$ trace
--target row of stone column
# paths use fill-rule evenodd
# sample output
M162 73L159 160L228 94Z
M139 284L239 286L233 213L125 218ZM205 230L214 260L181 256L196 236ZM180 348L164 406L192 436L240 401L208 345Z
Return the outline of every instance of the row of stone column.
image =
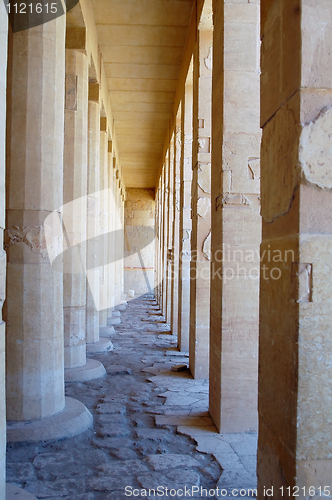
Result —
M157 221L160 251L157 271L158 299L178 339L179 350L189 351L189 367L194 378L209 378L210 394L209 411L219 431L234 433L259 430L258 461L258 496L265 499L264 487L278 499L298 493L301 498L331 496L332 469L330 444L332 440L329 348L330 292L330 169L331 105L330 52L331 29L326 26L332 15L331 4L324 0L318 2L266 0L259 1L238 3L215 0L213 4L214 33L198 20L195 49L183 91L179 116L174 118L174 136L178 134L176 118L181 122L179 188L170 183L172 172L169 161L165 162L157 194L159 206ZM166 194L171 187L174 201L179 190L180 212L172 210ZM172 260L172 286L168 284L168 260ZM260 69L259 40L262 36L262 65ZM170 222L173 228L172 243L167 235ZM176 178L177 160L172 170ZM173 155L171 141L168 155ZM172 289L171 299L165 296ZM262 146L260 125L263 131Z
M106 336L112 332L112 324L120 321L119 307L123 298L123 216L124 198L108 120L102 101L99 82L89 80L89 56L80 46L74 49L72 36L70 48L66 48L66 16L61 16L43 25L9 35L7 118L6 216L7 288L5 308L7 373L6 378L7 406L7 437L9 441L30 441L64 437L77 434L93 424L91 414L80 402L64 397L64 381L83 381L103 376L106 371L100 362L87 358L87 354L111 350L112 344ZM1 85L5 80L6 57L1 46ZM1 116L1 133L3 138L4 116ZM0 148L0 161L3 166L3 148ZM1 259L4 269L1 276L5 276L5 260Z
M210 268L211 210L211 111L212 69L212 30L205 27L198 32L197 41L180 108L177 116L175 130L171 138L157 193L157 232L159 236L159 265L157 269L158 296L166 321L170 323L173 334L178 334L180 350L189 351L190 370L195 378L209 378L209 315L205 313L209 308Z

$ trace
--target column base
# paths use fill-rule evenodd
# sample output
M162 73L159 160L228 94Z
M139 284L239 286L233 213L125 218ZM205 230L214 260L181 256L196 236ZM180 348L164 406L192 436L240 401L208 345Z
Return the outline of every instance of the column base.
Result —
M38 420L22 422L7 422L7 442L11 443L16 442L23 442L30 443L44 441L56 440L75 436L89 429L93 424L93 418L91 414L84 404L74 398L65 397L65 407L63 411L53 416Z
M33 495L26 491L13 485L7 483L6 486L6 500L37 500L37 498Z
M121 319L120 317L112 316L112 317L107 319L107 325L109 326L116 325L121 323Z
M103 337L109 337L115 334L116 333L114 327L112 326L107 326L105 327L100 327L100 336Z
M110 351L114 349L114 347L112 343L109 339L101 337L98 342L87 344L87 354L101 353Z
M68 369L75 368L79 367L85 364L86 360L86 344L84 340L80 340L78 344L70 346L65 345L64 350L64 363L65 369L68 368Z
M96 360L86 358L86 364L80 367L72 368L65 369L64 375L65 377L65 382L84 382L103 377L106 373L105 368L102 363Z

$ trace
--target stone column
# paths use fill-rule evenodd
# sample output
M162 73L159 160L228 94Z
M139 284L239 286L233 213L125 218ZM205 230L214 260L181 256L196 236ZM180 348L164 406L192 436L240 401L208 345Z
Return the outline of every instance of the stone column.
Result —
M160 179L158 186L156 189L155 201L156 205L155 216L155 273L154 286L155 298L158 303L159 289L159 234L160 206L159 207L160 185Z
M100 313L99 311L100 326L105 327L107 323L107 278L108 240L107 236L108 218L108 210L106 210L106 204L108 208L108 202L105 190L108 185L108 141L107 120L105 117L101 117L100 140L100 217L99 221L100 227L100 254L102 265L100 269Z
M159 242L158 240L159 247L158 251L159 259L159 288L158 303L161 310L163 309L163 228L164 208L163 199L164 201L163 182L163 170L160 177L160 183L159 204L160 208L159 219Z
M110 326L121 323L120 313L116 308L118 304L118 285L117 287L118 259L119 252L118 245L119 236L118 232L120 229L117 204L117 175L118 170L117 166L116 157L112 155L110 169L111 187L111 197L112 203L110 208L111 212L110 216L112 223L112 235L109 244L110 258L112 262L112 281L113 299L112 308L109 310L107 324Z
M121 238L120 234L122 226L121 221L121 201L120 190L119 171L117 168L116 173L116 178L115 182L116 190L115 189L116 209L117 227L116 236L116 247L119 252L119 256L120 258L120 253L121 243ZM122 266L121 258L116 259L115 284L115 305L118 305L120 303L121 293L121 264ZM112 313L119 318L119 323L121 322L120 315L121 315L120 311L115 311Z
M193 108L193 93L192 70L188 76L185 88L185 92L181 103L182 109L181 142L180 188L180 210L179 233L179 276L178 280L179 286L178 319L178 346L181 351L189 352L190 301L190 266L191 244L191 232L192 228L191 213L192 162L192 130Z
M65 373L65 380L82 382L102 376L106 373L102 364L95 360L86 360L86 250L87 224L87 181L88 111L88 59L84 51L70 49L66 49L65 126L64 157L64 198L63 217L65 233L64 244L64 333L65 347L64 351Z
M162 229L162 209L163 211L162 204L162 181L160 176L159 182L158 197L158 203L159 207L158 214L158 238L156 243L157 247L156 253L158 260L158 289L156 298L159 306L160 307L162 301L161 296L162 298L162 255L161 251Z
M116 306L118 311L120 312L118 308L123 298L123 281L124 275L123 277L124 263L124 213L122 183L121 178L119 181L119 217L120 221L119 244L119 253L120 257L119 262L119 298Z
M174 137L174 153L173 186L173 220L172 243L172 288L171 293L172 297L171 312L171 331L173 335L178 335L178 289L179 267L179 231L180 209L180 173L181 151L181 108L176 121L176 127Z
M90 241L88 241L88 260L92 255L97 257L97 269L93 269L92 272L97 272L99 280L96 284L93 280L95 298L96 302L94 306L97 310L92 313L98 315L98 319L94 316L94 325L96 329L98 324L98 332L93 340L87 344L87 353L91 354L95 353L106 352L114 348L112 344L107 338L99 336L99 328L107 326L107 297L108 299L107 276L108 244L108 206L107 193L105 189L108 185L108 142L107 121L105 117L99 117L99 126L95 133L100 135L97 141L99 148L99 153L93 155L95 159L95 163L91 162L91 168L94 164L95 171L90 172L90 163L88 167L88 207L90 202L89 198L90 192L92 200L95 204L94 210L92 214L91 227L96 231L94 241L93 249L93 254L90 253ZM97 129L98 124L94 122L98 117L95 113L93 126ZM88 273L90 273L91 266L88 264ZM89 225L88 227L88 237L89 235Z
M114 212L113 216L114 228L113 253L114 267L114 306L112 310L112 318L109 319L108 323L112 325L121 323L121 314L118 308L121 301L121 278L120 274L121 258L121 239L120 234L122 226L121 221L121 216L119 182L119 172L116 158L113 158L113 182L114 204Z
M257 373L258 339L259 261L259 248L261 237L261 220L259 210L260 169L259 84L259 2L238 5L227 0L222 5L215 1L214 18L214 47L219 47L214 52L214 68L221 68L213 74L213 110L212 195L213 204L212 215L211 312L210 387L210 411L219 432L234 432L257 431Z
M157 255L158 253L158 296L157 298L160 309L162 304L162 250L161 246L162 242L162 228L163 210L162 201L163 197L162 190L162 175L159 181L159 205L158 224L159 228L158 239L157 245L158 245Z
M167 200L167 216L168 220L167 225L168 228L167 233L167 242L166 246L167 252L167 263L166 302L166 322L170 325L172 316L172 285L173 253L172 247L173 243L173 231L174 209L173 203L174 189L174 139L172 134L172 136L169 147L168 163L167 164L168 168L167 183L168 187Z
M100 164L100 118L99 87L99 83L89 83L89 90L88 115L88 164L87 187L87 284L86 323L86 341L88 345L99 341L99 272L97 255L99 250L99 202L100 178L99 174Z
M162 245L161 249L162 255L162 312L166 318L167 310L167 297L166 293L167 287L167 245L168 223L168 201L167 164L168 152L163 169L163 197L162 201L163 207L163 218L162 241Z
M3 236L5 224L5 147L6 125L6 87L7 83L6 79L7 71L7 33L8 29L7 14L3 3L0 7L0 172L1 200L0 213L0 234L1 248L3 248ZM6 260L6 254L2 249L0 257L0 403L3 410L0 416L0 498L5 498L5 464L6 442L6 426L5 403L5 324L2 319L2 309L5 298Z
M108 298L107 321L107 325L112 317L112 313L115 305L114 274L115 264L115 247L114 243L115 231L115 218L114 199L113 190L114 186L113 163L113 147L112 142L110 139L108 142L108 232L109 230L108 237ZM105 331L110 333L114 333L114 328L109 325Z
M7 435L9 441L29 441L53 439L77 434L92 424L92 416L82 404L69 398L65 404L64 387L63 283L62 262L54 270L50 262L45 236L49 237L55 227L43 224L50 213L54 213L54 220L61 220L60 208L63 204L64 87L65 77L65 15L39 26L11 35L9 45L10 63L8 100L7 189L7 226L5 246L8 260L6 313L7 325L7 417L9 421ZM62 236L58 233L58 243L62 246Z
M120 294L119 301L117 305L117 309L121 303L123 299L124 287L124 208L123 191L122 182L121 180L120 187L120 222L121 226L120 237L120 255L121 259L119 267L120 277Z
M212 30L199 30L197 34L197 40L194 52L193 67L193 169L192 192L192 219L190 283L190 327L189 350L189 367L194 378L207 379L209 375L209 331L210 309L210 249L211 227L211 104L212 78Z
M263 1L261 13L262 54L261 123L263 130L261 165L262 175L261 189L263 226L260 313L258 486L260 499L264 498L263 486L274 487L276 498L290 497L287 491L278 489L290 487L290 491L300 499L331 497L332 458L332 396L331 373L332 268L331 189L332 83L331 76L332 4L327 0Z

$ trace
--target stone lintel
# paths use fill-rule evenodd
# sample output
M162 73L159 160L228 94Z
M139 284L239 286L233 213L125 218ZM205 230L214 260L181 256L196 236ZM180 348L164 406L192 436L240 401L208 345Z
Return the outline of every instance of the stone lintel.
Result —
M100 86L98 82L89 82L89 87L88 100L91 101L99 103L100 97Z
M66 49L71 49L78 50L87 55L87 37L86 28L82 27L67 27L66 32Z
M101 117L100 120L100 131L103 132L107 132L107 117Z

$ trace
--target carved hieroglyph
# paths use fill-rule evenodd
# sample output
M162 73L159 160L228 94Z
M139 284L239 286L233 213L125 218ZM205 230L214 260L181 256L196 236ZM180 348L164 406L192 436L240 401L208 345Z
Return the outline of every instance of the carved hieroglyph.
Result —
M332 164L331 160L332 156L332 108L322 110L316 120L307 124L303 127L300 139L299 159L301 170L303 180L324 189L332 189Z

